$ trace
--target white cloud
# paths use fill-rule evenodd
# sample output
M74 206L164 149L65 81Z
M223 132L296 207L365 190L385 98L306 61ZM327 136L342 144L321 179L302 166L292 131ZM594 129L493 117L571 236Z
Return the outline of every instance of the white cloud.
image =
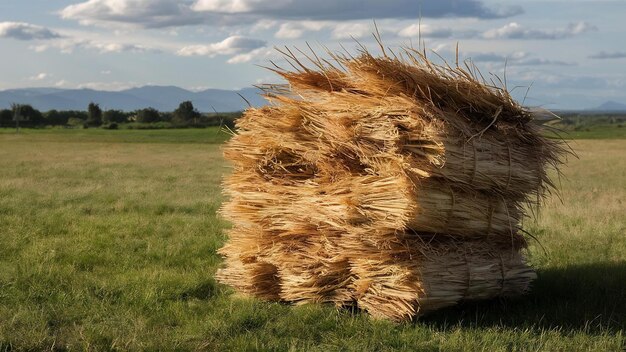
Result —
M577 63L559 60L555 60L540 58L529 58L527 59L518 60L513 62L514 65L523 66L539 66L543 65L562 66L575 66Z
M516 51L505 55L504 54L489 52L478 53L468 54L467 56L471 58L473 61L480 62L496 62L513 61L517 61L525 59L531 55L529 53L522 51Z
M529 81L537 81L542 82L543 87L550 88L584 89L586 93L597 92L604 89L622 89L626 88L626 77L618 75L577 75L573 76L564 74L541 71L530 71L519 75L518 79Z
M274 20L273 20L262 19L258 21L251 27L251 31L254 32L260 30L268 30L274 27L278 24L278 22Z
M492 52L482 53L477 53L465 55L475 62L482 62L502 64L506 63L511 66L540 66L544 65L563 66L570 66L575 65L575 63L558 60L532 57L528 52L520 51L516 51L506 55Z
M482 1L475 0L453 1L431 1L427 2L411 0L389 0L385 1L375 0L318 0L314 1L302 0L197 0L192 7L193 10L206 13L238 15L250 15L262 18L288 19L329 20L346 20L380 18L415 18L420 12L423 17L448 17L455 16L462 17L495 18L507 17L519 14L523 12L519 6L502 6L490 8L485 6Z
M72 39L64 39L66 40L61 40L44 44L30 46L30 48L36 52L41 53L52 49L56 49L63 53L67 54L72 53L75 49L79 47L85 43L85 41L80 41Z
M121 43L112 43L94 42L90 42L84 46L89 49L93 49L97 50L101 53L118 53L125 52L142 53L151 52L155 53L160 52L160 50L143 46L144 45Z
M400 30L397 34L402 37L418 38L421 34L421 37L440 38L449 38L452 34L452 30L449 28L435 27L425 24L412 24Z
M184 47L176 53L180 56L205 56L214 57L218 55L233 55L251 52L251 51L266 46L266 41L240 36L232 36L223 40L223 41L206 45L193 45Z
M609 52L601 51L601 52L588 56L593 59L615 59L626 58L626 52L619 52L621 51L615 52Z
M252 61L261 61L280 56L275 50L263 47L254 50L250 52L236 55L227 60L227 63L231 64L235 64L244 63Z
M448 48L448 44L444 43L440 43L436 45L431 49L431 50L438 53L438 52L443 51L447 46Z
M357 38L355 39L361 38L372 33L371 26L361 23L340 23L335 26L332 33L332 37L338 39Z
M41 81L51 77L51 75L47 73L39 73L39 74L29 77L29 80L36 81Z
M172 27L204 24L219 25L236 25L256 23L260 21L285 20L336 21L366 19L414 18L419 14L426 18L463 17L478 18L496 18L509 17L523 12L520 6L510 6L488 7L478 0L449 1L381 0L270 0L197 0L193 2L189 0L88 0L65 7L60 12L61 18L76 20L85 25L100 25L109 26L122 24L150 28Z
M277 10L285 7L295 2L291 0L274 0L270 1L256 0L199 0L191 7L196 11L216 12L225 13L244 13L256 11L261 9L266 10Z
M57 49L63 53L69 54L78 49L91 50L95 50L102 54L109 53L120 53L124 52L141 53L156 53L161 52L159 49L148 47L142 45L129 43L109 42L96 41L92 40L79 40L69 38L71 39L59 40L54 42L33 46L30 48L37 52L43 52L52 49Z
M298 38L302 36L305 30L303 27L293 23L283 23L279 28L279 29L275 34L275 38L288 39L293 39Z
M296 22L289 22L281 24L278 31L275 33L275 37L283 39L293 39L300 38L305 32L310 31L319 31L323 29L332 25L332 22L320 21L300 21Z
M20 40L43 40L61 38L60 34L50 29L41 26L20 22L0 22L0 37L17 39Z
M597 30L597 27L586 22L570 23L567 27L563 28L547 30L528 29L515 22L511 22L499 28L488 30L482 34L485 39L540 39L552 40L569 38L576 35Z
M79 84L74 87L77 89L89 89L103 91L119 91L128 89L140 86L134 82L123 82L115 81L113 82L87 82Z
M183 0L89 0L84 2L68 6L61 10L60 14L62 18L76 20L85 25L109 25L113 23L122 23L150 28L155 28L176 26L195 25L203 23L208 16L199 14L190 8L189 1Z

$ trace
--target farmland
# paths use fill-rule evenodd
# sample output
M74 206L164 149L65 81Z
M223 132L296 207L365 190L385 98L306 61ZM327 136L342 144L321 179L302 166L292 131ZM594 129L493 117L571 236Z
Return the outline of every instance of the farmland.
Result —
M579 158L570 157L560 179L561 193L548 199L536 218L527 220L524 228L536 237L528 251L539 276L531 293L524 298L468 303L423 317L416 322L398 325L371 319L364 314L315 305L295 307L240 297L211 277L222 262L216 251L226 239L223 230L229 226L214 214L222 202L220 179L228 169L218 147L228 136L215 129L156 130L25 130L17 136L13 130L0 130L0 350L86 349L99 350L177 349L182 350L418 350L618 350L626 348L626 191L626 129L604 126L573 130L571 144Z

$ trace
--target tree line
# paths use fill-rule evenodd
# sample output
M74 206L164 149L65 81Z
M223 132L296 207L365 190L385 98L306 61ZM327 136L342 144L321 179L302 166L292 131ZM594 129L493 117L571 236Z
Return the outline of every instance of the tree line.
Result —
M235 120L242 113L224 113L202 114L194 107L191 101L185 101L180 103L177 109L171 112L162 112L150 107L129 112L115 109L103 110L97 103L91 102L85 111L71 110L53 110L42 112L27 104L12 104L11 109L0 109L0 127L23 127L34 128L50 126L83 127L81 128L98 127L115 129L122 124L127 124L131 128L170 128L193 127L203 127L224 125L232 128Z

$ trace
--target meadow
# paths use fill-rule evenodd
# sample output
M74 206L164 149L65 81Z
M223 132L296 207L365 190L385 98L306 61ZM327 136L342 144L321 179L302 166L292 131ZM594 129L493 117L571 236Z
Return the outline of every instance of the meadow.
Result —
M539 272L531 294L521 298L466 303L402 324L373 320L363 313L313 305L295 307L238 296L212 278L222 259L215 253L225 240L224 230L230 225L215 215L222 201L220 181L228 167L221 157L220 144L229 137L214 128L175 130L23 130L19 135L12 130L0 130L0 351L45 350L310 350L314 351L461 350L513 351L562 350L626 350L626 139L622 129L617 132L578 131L570 143L579 158L570 157L560 180L561 193L548 199L535 219L526 219L524 228L537 238L529 247L530 260Z

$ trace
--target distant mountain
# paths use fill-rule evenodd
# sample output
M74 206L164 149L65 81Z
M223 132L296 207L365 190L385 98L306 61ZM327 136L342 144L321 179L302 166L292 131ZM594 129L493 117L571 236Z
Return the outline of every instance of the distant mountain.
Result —
M626 112L626 104L620 103L613 101L608 101L593 109L592 110L600 111L613 112Z
M46 111L54 109L61 110L86 110L90 102L98 103L103 109L116 109L128 111L150 107L163 111L174 111L182 101L190 100L200 112L210 112L214 111L223 112L239 111L245 109L248 105L241 95L254 106L262 106L267 102L259 95L260 91L255 88L247 88L236 91L229 90L211 89L198 92L194 92L173 86L145 86L119 91L101 91L86 89L29 88L0 91L0 108L9 108L12 103L29 104L42 111Z

